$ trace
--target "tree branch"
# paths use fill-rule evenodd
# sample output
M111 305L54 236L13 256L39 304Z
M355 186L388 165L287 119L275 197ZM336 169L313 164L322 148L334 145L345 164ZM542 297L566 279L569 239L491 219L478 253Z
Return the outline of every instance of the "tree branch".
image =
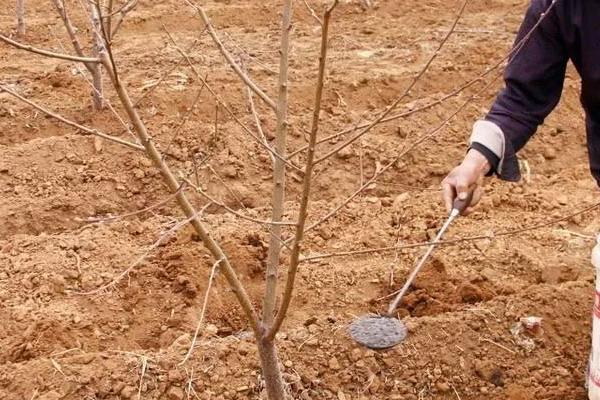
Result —
M255 83L251 79L236 62L227 50L217 35L207 15L202 7L193 3L189 0L183 0L189 5L196 10L204 23L210 35L222 54L234 71L250 89L256 93L269 107L275 111L277 111L277 106L273 100Z
M401 159L424 142L434 136L444 128L456 116L481 93L488 89L495 81L491 81L479 91L472 95L447 118L443 121L435 128L429 132L422 135L410 145L404 149L394 158L388 163L376 171L375 172L372 177L356 190L353 194L348 197L340 204L315 223L311 224L307 229L307 231L313 230L315 228L332 217L349 203L357 196L374 183L382 175Z
M458 23L462 16L467 5L470 0L464 0L464 1L450 29L439 44L435 52L430 57L421 70L413 79L412 81L402 94L378 117L360 132L350 139L316 160L314 164L319 164L353 143L368 132L377 125L397 107L410 93L415 86L425 74L444 46L450 37L454 32Z
M62 20L64 25L72 44L74 50L79 57L85 57L83 49L77 36L75 32L75 29L71 22L70 18L67 12L66 7L63 0L52 0L53 3ZM90 69L91 65L85 64L87 69L92 72Z
M115 13L112 14L119 14L116 24L114 24L114 28L110 29L113 23L112 20L112 15L108 19L109 23L107 25L107 32L110 36L109 39L111 42L118 32L121 27L126 15L136 7L138 3L138 0L130 0L121 7L122 8Z
M80 57L64 54L56 53L49 51L41 49L36 48L29 45L23 44L13 40L1 34L0 35L0 41L1 41L16 48L47 57L60 59L68 61L87 63L98 63L101 61L97 58Z
M451 239L435 242L425 242L369 249L343 252L324 254L319 254L302 258L300 262L306 262L326 259L340 257L363 255L378 254L392 252L399 250L421 247L427 247L435 244L440 246L445 245L453 245L466 242L470 242L482 240L494 240L500 237L512 236L531 231L537 230L569 220L579 215L585 214L600 207L600 203L596 203L583 209L571 214L550 221L512 230L503 231L486 235L480 235L461 238Z
M323 20L321 46L319 60L319 69L316 88L315 103L313 114L312 126L309 141L309 147L303 181L303 186L294 242L290 259L290 264L287 278L281 305L278 311L274 322L267 335L268 339L273 339L280 328L286 316L292 297L296 275L299 263L300 254L308 211L314 163L315 149L319 127L326 63L327 57L329 28L331 14L338 3L338 0L334 0L333 5L325 12Z
M273 168L272 218L272 222L280 222L284 215L286 165L284 161L285 157L288 123L287 119L288 111L288 82L289 54L292 12L292 0L285 0L283 5L279 76L278 87L278 103L276 109L277 119L275 137L275 152L284 158L275 160ZM266 285L263 303L262 323L265 329L270 330L273 322L276 305L278 272L281 249L281 244L279 240L281 236L281 227L273 226L271 230L267 259L266 276Z
M250 130L235 114L230 108L217 94L203 77L199 73L191 61L189 57L177 44L170 32L163 26L172 43L175 48L185 59L188 65L194 74L196 78L206 85L206 87L215 99L225 110L243 130L243 131L249 135L262 147L278 159L285 163L288 166L302 173L302 169L290 162L280 155L267 144L265 143Z
M407 117L419 112L427 110L443 103L447 100L458 95L464 91L482 80L493 71L501 67L504 62L513 58L517 55L530 38L533 33L544 20L555 5L557 0L553 1L546 11L541 16L539 20L523 38L511 48L509 52L493 65L489 67L478 76L460 86L456 89L437 100L415 109L389 115L375 123L377 124L388 122ZM316 143L321 144L353 132L357 129L367 128L374 123L371 121L341 131L335 134L324 137ZM289 154L287 158L290 159L302 152L306 151L308 144ZM454 28L454 32L458 31Z
M224 274L232 290L236 296L243 310L254 333L258 337L261 332L259 318L248 294L219 244L211 237L208 231L197 215L196 211L183 191L175 196L181 209L189 219L192 226L204 244L216 260L223 260L221 266ZM156 147L145 126L133 104L127 90L119 79L117 70L111 67L115 65L111 50L112 44L107 42L107 54L102 54L103 62L108 71L111 81L140 141L143 145L148 156L159 170L171 192L177 192L180 185L172 171ZM107 32L103 31L105 41Z
M138 144L132 143L127 141L101 132L95 129L89 128L67 119L60 115L46 109L30 100L27 99L4 85L0 84L0 92L5 92L14 97L47 115L81 131L88 134L96 136L131 148L137 150L144 150L144 147Z
M276 222L266 220L262 220L250 217L242 214L238 212L227 206L227 205L211 196L203 190L198 186L194 184L187 178L181 178L186 183L192 188L199 194L206 199L218 206L222 208L231 214L242 219L259 224L266 225L293 226L297 224L293 222L288 222L284 221Z

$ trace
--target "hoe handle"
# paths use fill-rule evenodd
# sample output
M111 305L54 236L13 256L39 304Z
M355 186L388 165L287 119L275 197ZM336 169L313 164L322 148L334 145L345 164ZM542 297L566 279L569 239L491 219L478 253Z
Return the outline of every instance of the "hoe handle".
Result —
M453 205L453 210L457 211L459 215L462 215L464 212L470 205L473 199L474 193L474 191L470 191L465 199L459 199L458 197L454 200Z

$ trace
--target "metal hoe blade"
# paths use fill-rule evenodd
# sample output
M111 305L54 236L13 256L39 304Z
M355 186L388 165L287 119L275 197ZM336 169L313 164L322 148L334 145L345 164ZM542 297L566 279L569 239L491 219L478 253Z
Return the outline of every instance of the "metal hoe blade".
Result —
M401 321L395 318L373 315L367 315L353 322L349 329L350 334L353 339L360 344L368 348L375 349L386 349L392 347L401 342L407 337L407 328Z
M455 200L455 204L448 218L435 239L421 259L411 274L403 287L390 305L386 316L368 315L360 318L352 323L349 329L350 336L358 343L368 348L375 349L384 349L392 347L403 341L407 335L407 327L399 320L392 317L401 300L406 293L416 277L446 231L451 224L466 208L471 201L472 197L472 192L468 198L459 202Z

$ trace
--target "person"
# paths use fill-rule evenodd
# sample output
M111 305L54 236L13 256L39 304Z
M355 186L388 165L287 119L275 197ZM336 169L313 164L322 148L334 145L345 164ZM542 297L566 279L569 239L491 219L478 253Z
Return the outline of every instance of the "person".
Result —
M512 57L505 71L505 87L498 95L488 114L474 124L467 153L461 164L452 170L442 182L442 198L449 210L455 197L465 199L470 191L476 192L467 213L471 212L481 197L481 185L484 176L495 176L507 181L520 181L519 163L516 154L528 141L558 103L561 96L568 60L572 61L582 80L581 100L586 116L587 142L591 172L600 186L600 0L532 0L517 35Z
M600 187L600 0L532 0L517 35L511 58L505 72L505 87L497 96L488 114L474 124L467 153L460 165L454 168L442 182L442 198L449 211L455 198L466 199L471 191L475 193L466 214L471 212L481 197L481 185L484 176L495 176L507 181L520 181L519 165L516 153L523 148L560 100L568 61L572 61L582 80L581 102L586 116L587 146L591 173ZM594 353L600 349L594 349L591 355L586 376L586 384L589 388L589 399L600 399L600 360L594 360ZM600 304L600 298L597 294L595 303Z

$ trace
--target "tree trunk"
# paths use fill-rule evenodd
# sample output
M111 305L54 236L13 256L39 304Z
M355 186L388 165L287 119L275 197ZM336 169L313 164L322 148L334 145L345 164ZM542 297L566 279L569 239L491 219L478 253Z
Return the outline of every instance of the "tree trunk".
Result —
M17 35L22 37L25 33L25 23L24 19L25 7L25 0L16 0L16 7L17 29Z
M102 29L100 17L96 8L94 5L90 5L90 12L92 27L92 35L94 46L94 57L100 57L100 54L105 51L105 44L101 33ZM103 95L102 72L102 66L97 63L91 71L93 83L93 107L96 112L104 108Z
M269 400L285 400L286 398L284 387L278 360L276 348L273 340L263 339L258 339L258 348L262 372Z
M99 111L104 108L103 93L102 68L98 63L92 71L92 81L93 85L92 96L93 107L94 111Z

